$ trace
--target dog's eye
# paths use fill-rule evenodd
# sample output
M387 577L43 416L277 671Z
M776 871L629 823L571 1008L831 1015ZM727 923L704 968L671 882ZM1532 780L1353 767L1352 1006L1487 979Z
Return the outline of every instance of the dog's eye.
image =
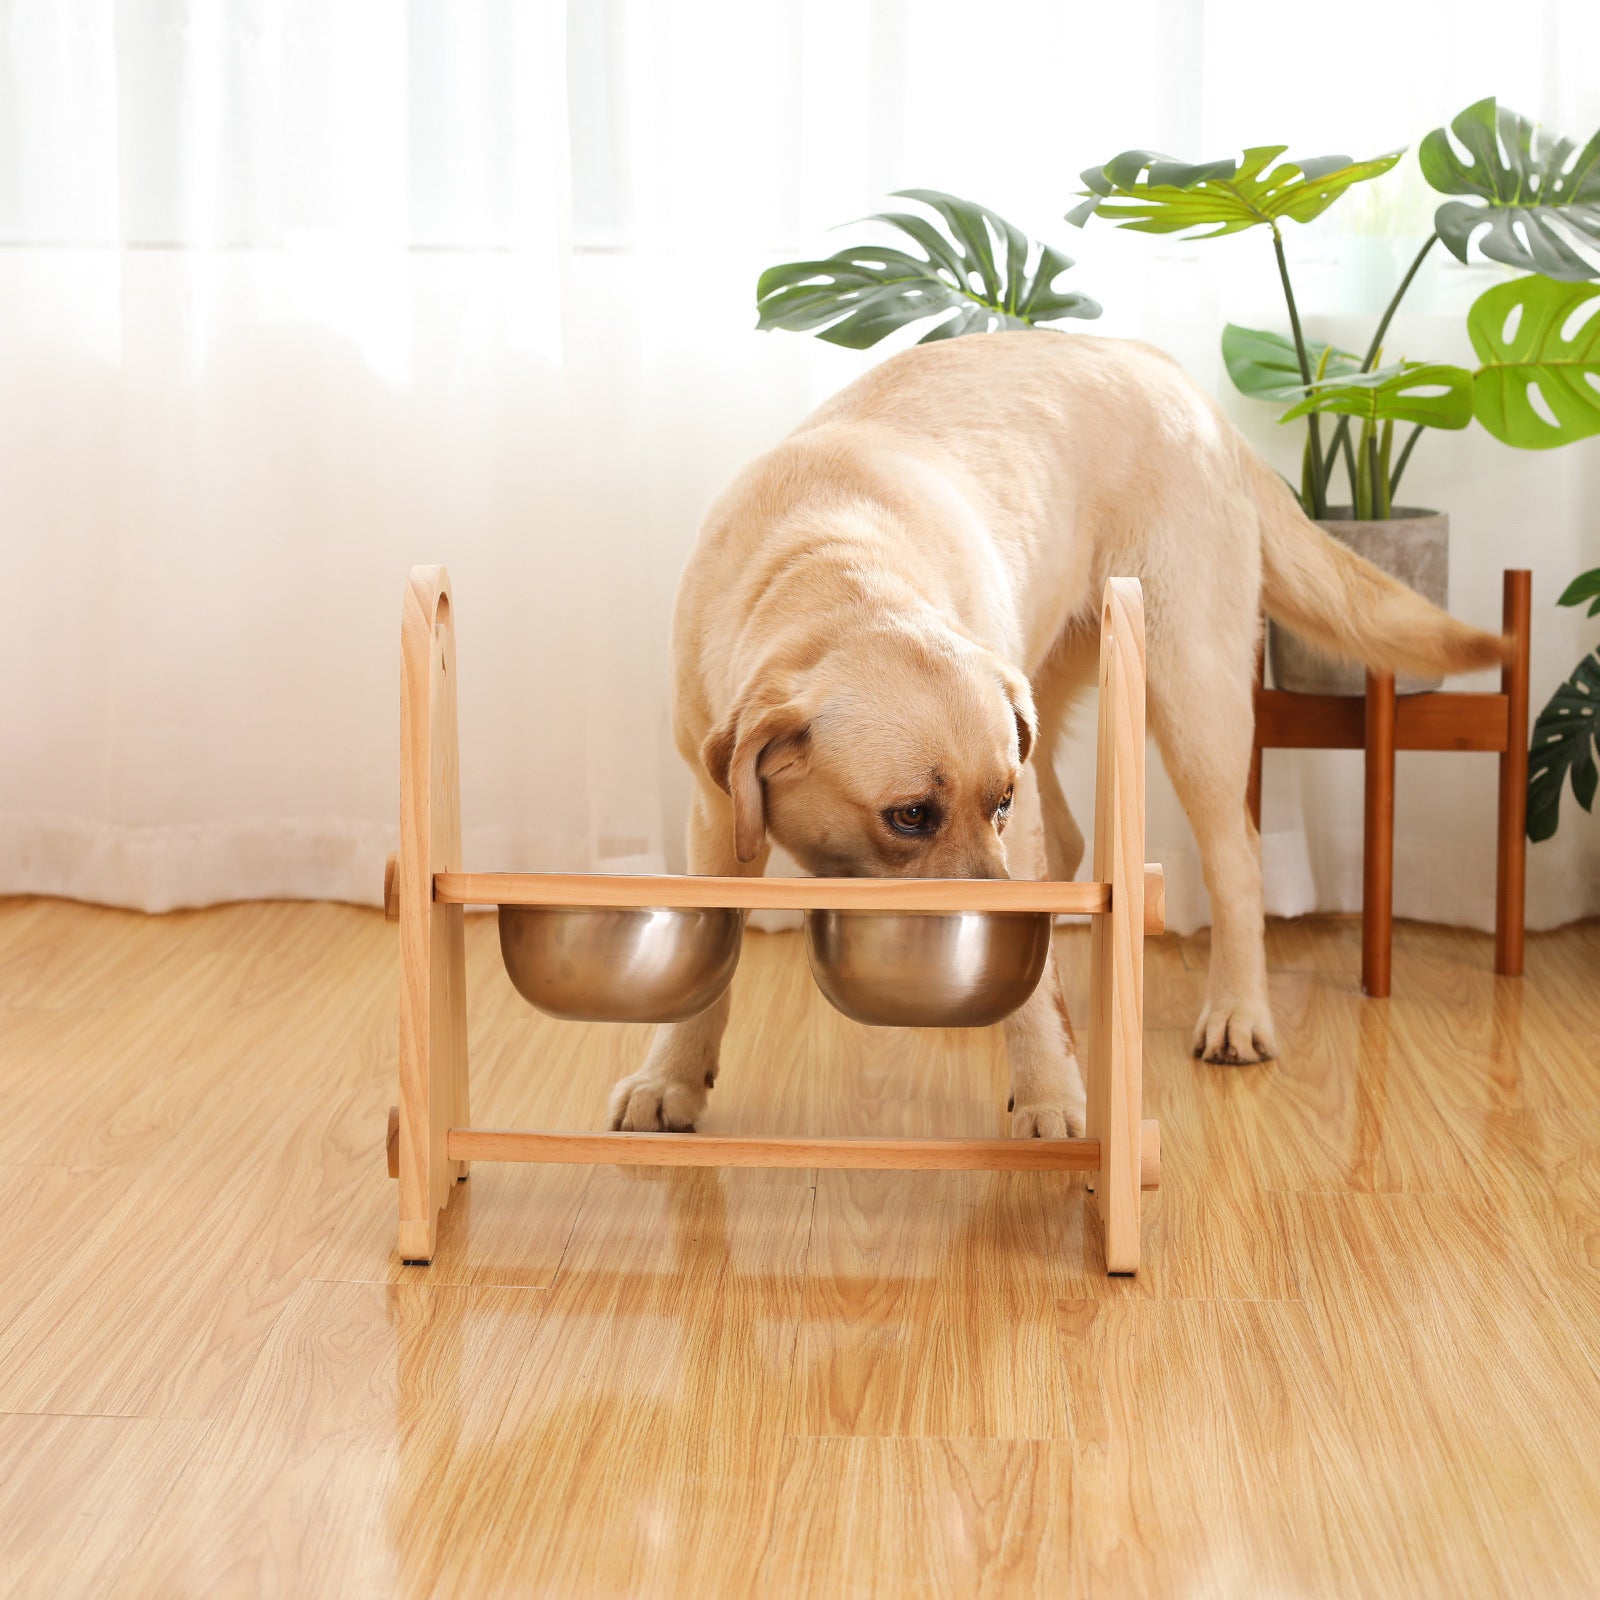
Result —
M930 806L920 803L891 809L884 814L889 826L899 833L913 836L931 832L936 820L935 814Z
M996 815L1003 816L1009 812L1014 798L1014 786L1008 788L996 807Z

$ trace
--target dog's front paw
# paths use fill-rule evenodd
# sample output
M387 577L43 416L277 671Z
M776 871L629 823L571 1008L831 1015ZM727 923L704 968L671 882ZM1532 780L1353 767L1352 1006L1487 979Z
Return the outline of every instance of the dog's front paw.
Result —
M1036 1138L1055 1139L1081 1136L1084 1125L1083 1111L1059 1105L1017 1105L1013 1103L1011 1132L1014 1138Z
M707 1082L686 1083L657 1075L647 1067L617 1082L611 1093L609 1109L610 1128L614 1131L657 1132L693 1132L707 1100Z
M1264 1002L1229 1001L1208 1005L1195 1027L1192 1043L1193 1054L1215 1064L1244 1065L1271 1059L1276 1053L1271 1016Z
M1014 1074L1012 1092L1006 1107L1012 1118L1011 1131L1015 1138L1060 1138L1081 1136L1085 1126L1085 1092L1082 1076L1075 1056L1068 1055L1065 1059L1031 1063L1031 1070Z

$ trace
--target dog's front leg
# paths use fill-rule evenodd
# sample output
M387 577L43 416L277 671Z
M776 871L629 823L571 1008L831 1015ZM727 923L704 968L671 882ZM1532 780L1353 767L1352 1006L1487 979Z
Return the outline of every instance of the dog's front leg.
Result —
M1003 1024L1010 1067L1012 1136L1056 1138L1082 1135L1085 1123L1085 1088L1076 1055L1070 1022L1059 986L1059 978L1053 950L1033 996Z
M1013 1136L1055 1138L1082 1135L1085 1122L1085 1090L1052 946L1036 991L1004 1024L1011 1083L1010 1109ZM1011 823L1006 836L1008 865L1013 877L1046 878L1046 851L1038 787L1032 767L1025 767L1019 778Z
M615 1084L610 1097L610 1125L614 1130L693 1132L718 1072L720 1045L731 1011L731 994L727 990L709 1009L685 1021L659 1027L642 1068ZM764 848L754 863L739 863L735 847L731 809L725 796L700 785L692 805L688 833L688 863L692 875L757 876L764 870L767 852Z

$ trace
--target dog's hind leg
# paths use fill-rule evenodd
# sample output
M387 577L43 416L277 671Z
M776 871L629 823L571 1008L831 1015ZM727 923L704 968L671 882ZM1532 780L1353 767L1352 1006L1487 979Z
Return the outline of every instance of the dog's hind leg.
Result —
M1147 608L1150 724L1168 773L1196 836L1212 910L1212 941L1205 1006L1194 1033L1194 1053L1216 1063L1245 1064L1273 1056L1275 1047L1265 974L1263 897L1259 838L1245 803L1252 748L1255 617L1252 587L1242 584L1212 596L1213 604L1161 604L1159 593Z
M1040 981L1031 997L1003 1023L1010 1071L1012 1132L1016 1137L1060 1137L1081 1135L1084 1127L1085 1091L1052 944ZM1012 877L1033 878L1045 876L1045 846L1038 785L1031 763L1020 773L1006 843L1008 869Z
M731 1012L730 991L726 992L705 1011L685 1021L659 1027L642 1068L615 1084L610 1097L609 1118L612 1130L693 1132L718 1073L720 1046ZM691 809L688 834L688 864L691 875L760 876L769 852L764 845L755 861L743 864L737 859L731 812L724 796L698 785Z
M1049 878L1071 882L1083 862L1085 838L1070 808L1057 773L1057 758L1066 738L1069 713L1080 694L1096 681L1097 655L1093 636L1080 641L1065 635L1031 680L1038 718L1038 737L1032 760L1037 778Z

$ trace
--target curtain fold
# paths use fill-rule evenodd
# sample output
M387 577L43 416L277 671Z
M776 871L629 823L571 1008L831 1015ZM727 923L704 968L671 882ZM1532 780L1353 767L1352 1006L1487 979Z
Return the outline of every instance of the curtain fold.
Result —
M828 230L916 184L975 196L1077 257L1074 278L1108 308L1094 332L1151 339L1177 356L1291 476L1297 452L1270 412L1228 392L1216 345L1223 322L1283 323L1271 253L1258 235L1192 244L1065 225L1079 169L1135 144L1200 158L1267 141L1362 156L1409 143L1484 93L1585 137L1600 121L1600 13L1580 0L1543 0L1510 23L1499 5L1353 4L1336 30L1313 13L1213 0L1142 0L1113 9L1031 2L984 15L943 0L653 4L640 0L290 0L8 0L0 8L0 517L11 599L0 648L0 892L56 893L150 909L264 895L374 900L396 830L397 618L406 567L442 560L456 584L467 857L504 868L681 869L688 781L667 726L673 586L707 504L740 466L881 355L754 331L753 281L767 263L838 247ZM1551 604L1573 573L1600 562L1600 441L1538 455L1509 452L1476 430L1424 440L1407 494L1452 512L1452 609L1496 624L1502 566L1533 567L1537 704L1592 643L1593 626ZM1396 902L1399 913L1488 927L1493 908L1494 763L1478 756L1401 757ZM1394 177L1288 236L1302 307L1315 336L1359 342L1427 227L1432 200L1409 158ZM1360 763L1352 755L1269 755L1264 849L1270 910L1359 905ZM1536 927L1600 911L1600 827L1569 803L1560 835L1530 856L1530 919ZM1396 354L1466 359L1462 313L1497 269L1459 266L1436 250L1389 339ZM1167 863L1173 925L1203 924L1209 912L1186 822L1152 762L1151 851ZM1087 826L1093 805L1092 741L1081 736L1066 757L1066 787Z

